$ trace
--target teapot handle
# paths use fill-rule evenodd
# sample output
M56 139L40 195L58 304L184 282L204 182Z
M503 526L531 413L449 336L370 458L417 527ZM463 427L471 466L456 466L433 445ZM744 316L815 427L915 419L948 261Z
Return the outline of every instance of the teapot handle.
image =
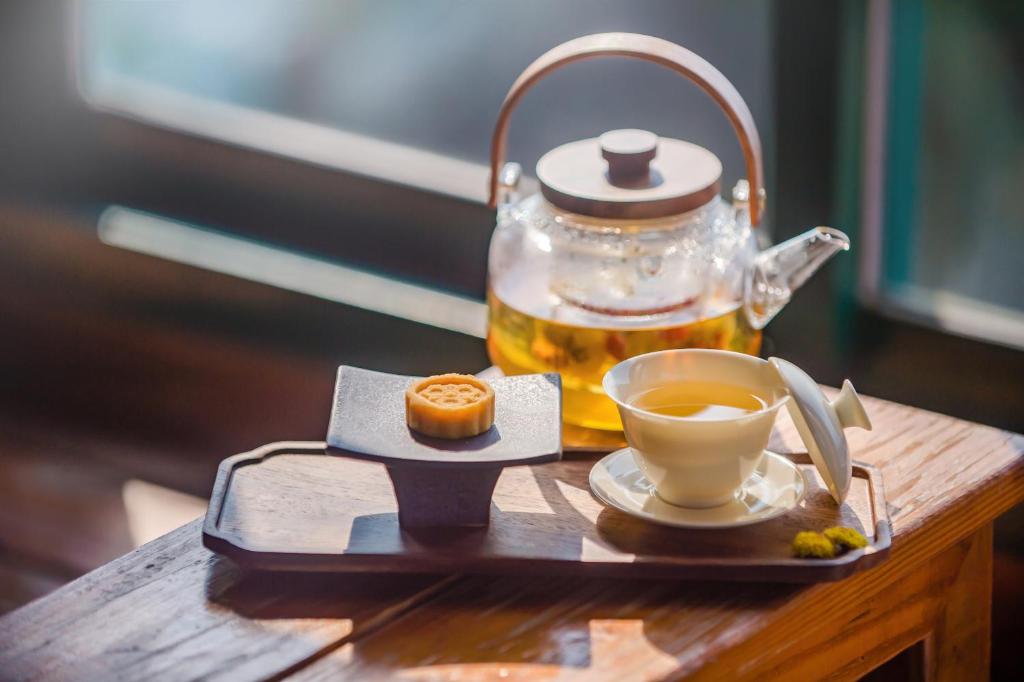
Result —
M525 93L537 82L554 70L569 63L599 56L620 56L646 60L670 68L695 83L717 102L731 122L739 139L746 162L747 177L750 188L750 215L753 226L759 224L763 209L763 173L761 143L751 112L739 93L723 74L701 57L677 44L656 37L627 33L605 33L583 36L560 44L539 57L520 74L505 97L498 116L491 143L489 207L496 208L499 189L500 169L505 159L508 127L511 113Z

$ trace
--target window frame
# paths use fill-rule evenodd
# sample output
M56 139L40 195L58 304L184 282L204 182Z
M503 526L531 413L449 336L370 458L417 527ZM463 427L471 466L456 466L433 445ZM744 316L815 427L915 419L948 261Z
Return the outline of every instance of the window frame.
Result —
M893 231L892 225L913 225L915 217L908 212L906 202L892 202L891 197L914 194L915 157L907 152L917 147L921 122L921 90L902 88L898 107L893 100L894 84L919 84L922 21L920 3L893 3L889 0L869 0L864 20L862 136L860 216L859 240L861 245L856 287L860 304L885 316L986 343L1024 351L1024 312L950 291L926 288L905 280L910 256L910 235ZM894 25L899 27L900 45L893 46Z

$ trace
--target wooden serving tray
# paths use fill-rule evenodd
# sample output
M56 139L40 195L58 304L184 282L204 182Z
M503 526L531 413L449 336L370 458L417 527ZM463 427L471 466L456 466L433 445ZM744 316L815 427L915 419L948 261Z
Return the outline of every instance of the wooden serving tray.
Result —
M400 529L393 489L383 464L326 455L324 442L274 443L222 461L203 528L204 545L246 567L263 570L516 573L750 581L815 582L839 579L879 563L889 550L891 532L878 470L856 463L849 498L838 508L805 454L792 456L803 472L809 489L800 507L779 518L754 526L719 531L675 529L646 523L601 504L589 493L588 478L593 459L566 459L545 464L504 468L494 492L489 526L479 529ZM792 559L789 546L796 531L830 526L845 525L860 529L871 541L870 547L829 560Z

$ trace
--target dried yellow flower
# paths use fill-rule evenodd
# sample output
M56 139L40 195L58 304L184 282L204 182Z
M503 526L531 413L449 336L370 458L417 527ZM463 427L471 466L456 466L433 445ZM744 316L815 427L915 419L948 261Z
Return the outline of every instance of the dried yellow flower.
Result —
M831 541L835 546L846 550L850 550L863 548L868 545L868 541L861 533L854 529L847 527L837 527L827 528L822 534Z
M803 558L820 558L825 559L834 557L836 553L836 549L832 542L821 533L810 531L803 531L798 533L793 540L792 547L795 556Z

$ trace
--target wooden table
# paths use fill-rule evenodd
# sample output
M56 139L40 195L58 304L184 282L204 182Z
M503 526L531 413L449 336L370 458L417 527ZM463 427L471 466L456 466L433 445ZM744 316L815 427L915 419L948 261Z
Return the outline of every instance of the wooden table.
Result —
M0 619L0 679L382 679L558 679L615 680L663 678L730 679L856 678L909 648L901 660L927 679L978 680L988 675L993 519L1024 499L1024 437L875 399L865 399L876 430L848 432L855 457L883 469L895 536L889 561L840 582L810 586L557 579L529 577L248 574L201 547L199 521L191 523ZM796 450L800 443L786 419L773 438L775 450Z

